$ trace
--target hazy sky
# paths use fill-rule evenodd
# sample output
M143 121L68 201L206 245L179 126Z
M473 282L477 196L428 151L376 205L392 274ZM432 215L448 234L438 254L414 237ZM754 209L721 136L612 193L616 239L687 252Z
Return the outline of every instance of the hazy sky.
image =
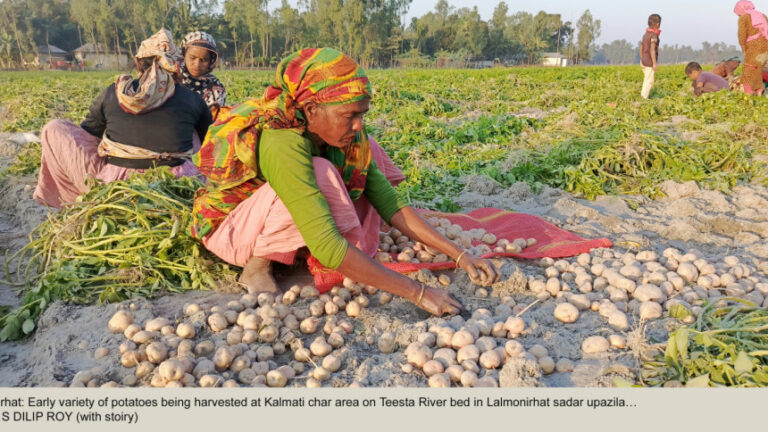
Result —
M703 41L727 43L737 45L737 16L732 12L736 0L637 0L633 1L621 0L550 0L545 2L525 0L507 0L510 11L526 11L534 13L543 10L549 13L561 13L564 20L576 22L585 9L589 9L594 17L602 22L602 34L598 40L599 44L617 39L626 39L633 43L639 41L646 27L648 14L659 13L662 17L661 44L685 44L698 48ZM482 17L486 20L490 18L499 0L448 0L454 7L470 7L477 6ZM437 0L413 0L406 18L409 23L412 16L420 16L434 9ZM758 10L768 13L768 0L752 0Z

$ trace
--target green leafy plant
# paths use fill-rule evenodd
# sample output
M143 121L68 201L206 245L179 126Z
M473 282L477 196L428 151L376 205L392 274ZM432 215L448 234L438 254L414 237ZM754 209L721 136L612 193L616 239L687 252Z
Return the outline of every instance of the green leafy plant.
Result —
M36 320L51 302L59 300L81 304L115 302L135 297L151 297L164 293L216 288L221 282L234 281L235 272L205 251L204 247L186 232L191 218L191 205L195 191L202 185L198 180L187 177L176 179L166 167L131 176L129 179L105 184L93 184L91 191L81 197L81 201L52 214L30 234L30 244L5 260L9 283L21 287L23 295L22 306L0 317L0 341L18 339L34 331ZM11 276L10 262L16 262L15 279Z

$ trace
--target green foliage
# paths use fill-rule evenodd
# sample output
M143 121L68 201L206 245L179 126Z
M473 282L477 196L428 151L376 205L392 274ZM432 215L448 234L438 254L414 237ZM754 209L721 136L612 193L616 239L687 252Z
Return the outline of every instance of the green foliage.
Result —
M0 317L0 341L20 339L34 330L36 320L50 303L59 300L81 304L115 302L135 297L152 297L162 293L215 288L221 281L234 280L234 272L207 252L201 244L185 232L191 218L191 205L194 193L202 184L193 178L175 178L166 167L134 175L128 179L107 184L94 184L90 192L82 196L79 202L53 214L30 234L30 243L5 261L7 275L11 280L10 263L16 262L15 279L5 283L22 287L23 298L21 307Z
M722 386L745 387L763 387L768 385L768 311L743 299L731 298L723 298L714 303L706 305L693 326L680 328L670 334L663 357L643 364L642 378L647 385L658 386L670 381L677 381L689 387L718 387ZM676 309L677 315L682 312Z
M657 185L666 180L694 180L707 187L724 191L740 181L765 182L765 166L754 157L767 152L768 130L763 120L768 117L768 99L723 92L695 99L690 96L690 81L686 79L681 66L662 66L650 101L639 98L642 75L638 67L504 68L484 70L445 70L369 71L374 90L373 107L366 120L369 130L408 176L398 190L411 202L430 203L454 202L464 187L464 177L471 174L487 175L506 187L521 180L537 188L548 185L591 198L604 194L631 194L658 195ZM111 73L1 73L0 84L6 91L1 94L3 131L37 131L50 119L63 117L78 122L83 119L92 100L115 78ZM274 78L272 71L246 72L223 71L216 73L227 87L230 104L261 96ZM34 146L17 159L13 173L33 172L37 163Z

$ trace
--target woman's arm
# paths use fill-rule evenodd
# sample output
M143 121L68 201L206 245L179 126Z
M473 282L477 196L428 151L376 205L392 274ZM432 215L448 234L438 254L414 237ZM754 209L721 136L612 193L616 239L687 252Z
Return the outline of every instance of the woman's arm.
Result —
M470 278L476 283L487 286L499 281L500 274L489 260L479 259L469 256L461 249L437 231L419 215L417 211L410 206L406 206L399 210L391 219L391 224L412 239L419 241L434 249L436 249L457 261L457 265L468 273Z
M100 93L100 94L93 102L85 119L80 126L90 134L100 139L103 137L106 127L106 120L103 107L104 102L108 94L115 91L113 84Z
M460 312L462 306L444 290L430 287L419 283L384 267L350 244L341 264L337 269L341 273L357 282L375 286L380 289L395 295L406 298L421 308L434 315L439 316L446 314L454 315Z

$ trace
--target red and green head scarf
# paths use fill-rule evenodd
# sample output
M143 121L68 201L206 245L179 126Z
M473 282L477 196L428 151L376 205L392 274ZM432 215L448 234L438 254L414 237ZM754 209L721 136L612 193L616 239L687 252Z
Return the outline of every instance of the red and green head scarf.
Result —
M294 129L301 133L305 132L306 122L301 111L307 103L312 102L323 105L355 103L372 95L370 84L362 68L353 60L339 51L327 48L301 50L282 60L276 71L275 83L267 89L263 97L249 100L230 109L222 108L215 122L209 129L200 151L193 159L202 174L208 178L207 186L197 192L193 212L192 235L200 239L215 230L229 213L264 183L258 179L257 147L262 129ZM328 147L328 158L338 169L353 201L362 195L371 158L368 136L363 131L358 133L355 142L343 149Z

